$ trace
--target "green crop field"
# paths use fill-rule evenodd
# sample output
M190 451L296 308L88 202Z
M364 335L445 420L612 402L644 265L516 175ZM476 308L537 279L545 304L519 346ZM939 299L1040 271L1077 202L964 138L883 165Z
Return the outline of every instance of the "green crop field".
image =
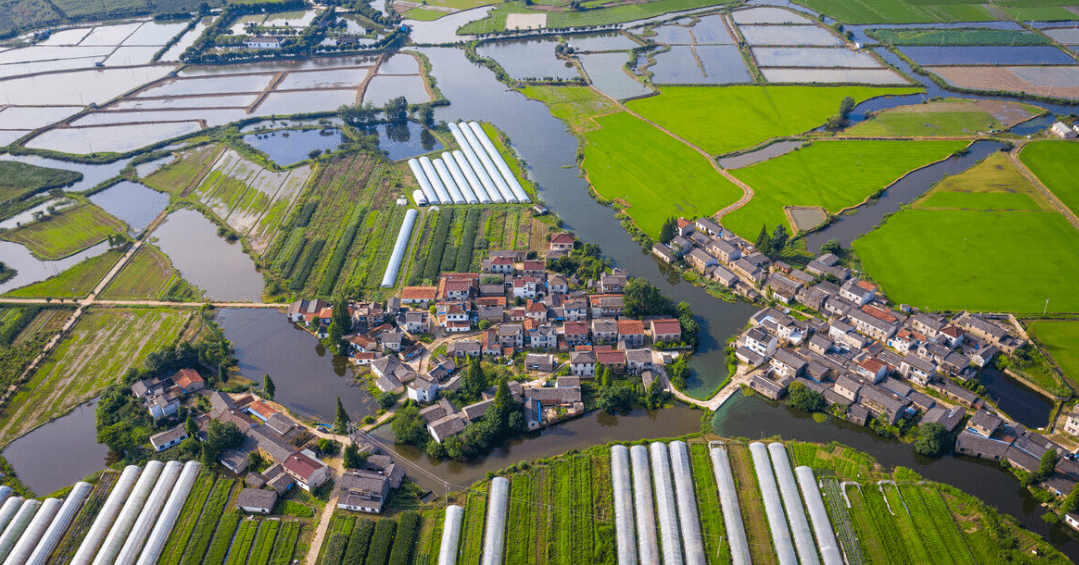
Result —
M83 175L77 172L36 166L15 161L0 161L0 204L9 200L23 197L40 191L72 184L82 179Z
M927 45L931 46L952 45L1047 45L1053 43L1046 37L1036 33L1024 31L969 28L955 28L951 29L874 29L868 34L884 43L895 45Z
M192 312L161 309L98 309L88 310L28 381L7 403L0 429L0 444L5 444L12 439L66 412L78 404L91 399L105 386L120 379L127 369L140 364L147 355L177 341Z
M51 278L10 291L4 296L24 298L62 298L85 297L97 286L122 255L121 251L108 251L100 255L86 259Z
M178 159L160 168L142 180L146 185L159 191L178 196L197 185L220 155L223 149L213 145L206 145L183 152Z
M1028 324L1028 333L1044 346L1069 379L1074 383L1079 383L1079 321L1062 321L1041 320Z
M714 0L654 0L649 2L629 3L607 7L597 6L581 11L563 10L547 12L546 28L562 28L584 26L593 26L627 22L647 18L666 13L722 4L725 2ZM457 34L476 34L489 33L504 30L506 25L506 15L510 13L544 13L513 5L508 4L496 7L485 18L468 24L458 29Z
M145 243L135 254L110 283L101 295L101 299L114 300L196 300L201 296L201 291L184 281L181 275L171 264L167 256L152 244Z
M123 233L126 228L125 224L92 204L86 203L65 210L55 215L0 234L3 239L26 245L37 258L44 260L56 260L69 256L106 240L108 236Z
M626 113L619 113L596 119L603 128L587 133L583 165L590 183L603 199L622 201L630 207L627 211L638 227L653 237L657 237L663 222L670 216L698 217L707 216L738 200L742 191L714 169L709 159L650 125Z
M1037 190L1017 168L1014 162L1004 152L997 152L990 155L977 165L958 175L946 177L911 205L918 208L959 208L989 210L1009 209L1028 210L1051 210L1045 197Z
M1079 215L1079 183L1076 182L1073 168L1063 165L1079 162L1079 143L1060 141L1040 141L1025 145L1019 154L1020 160L1074 213Z
M952 192L938 192L924 201L920 207L928 209L952 209L998 211L1005 210L1036 211L1043 209L1028 194L997 192L976 192L972 193Z
M207 502L214 486L214 476L208 471L203 469L183 506L158 562L162 565L178 565Z
M724 226L751 240L755 239L763 224L771 232L777 225L787 225L783 206L821 206L833 213L858 204L912 170L944 158L965 146L966 142L950 141L825 141L749 167L732 171L735 176L753 188L754 196L745 206L726 215L722 220Z
M987 111L979 107L976 102L961 100L950 100L925 104L919 104L899 107L887 110L874 116L870 119L857 124L845 131L844 135L871 137L914 137L937 136L962 137L977 134L985 134L1008 127ZM1008 108L1021 117L1010 121L1014 123L1040 112L1038 107L1009 103Z
M579 134L587 131L598 130L599 126L592 118L620 111L616 103L601 95L591 87L579 86L564 86L530 85L521 90L527 97L544 102L555 117L560 119L568 124L572 131Z
M971 309L984 311L1041 312L1049 298L1048 310L1052 312L1079 312L1079 299L1074 292L1074 281L1079 274L1079 263L1071 259L1079 247L1079 233L1060 214L1049 212L988 212L910 209L894 214L881 227L853 242L865 269L881 286L892 300L935 310Z
M727 87L664 87L660 95L628 102L627 107L713 155L723 154L755 146L774 137L798 135L820 126L839 111L840 102L849 95L859 102L880 96L904 95L921 92L919 88L847 86L731 86Z
M984 2L977 0L799 0L798 3L848 24L892 23L947 22L960 22L989 21L994 19L988 11L982 6Z

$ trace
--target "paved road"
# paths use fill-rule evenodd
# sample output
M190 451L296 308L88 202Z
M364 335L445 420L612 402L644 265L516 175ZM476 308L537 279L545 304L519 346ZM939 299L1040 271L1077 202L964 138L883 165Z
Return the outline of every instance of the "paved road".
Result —
M285 308L287 304L277 303L231 302L184 302L141 300L92 300L88 298L80 300L62 299L55 299L51 300L31 298L0 298L0 304L78 304L84 307L91 305L105 307L165 307L188 308L198 308L208 304L216 308Z

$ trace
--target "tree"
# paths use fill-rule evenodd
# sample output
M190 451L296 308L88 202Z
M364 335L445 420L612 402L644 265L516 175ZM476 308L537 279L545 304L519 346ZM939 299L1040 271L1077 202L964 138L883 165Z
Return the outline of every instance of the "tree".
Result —
M394 435L395 442L413 445L417 447L424 448L431 437L427 432L425 420L419 414L419 410L414 404L410 404L397 411L391 424L391 429Z
M273 400L275 396L275 385L272 379L269 374L264 374L263 390L265 395L268 400Z
M506 430L509 417L516 403L513 399L509 390L507 380L504 378L499 380L493 404L493 411L489 411L487 417L492 419L492 423L500 430Z
M1041 459L1036 479L1040 481L1049 478L1052 474L1059 459L1059 453L1054 449L1048 449L1041 458Z
M603 365L602 370L600 374L600 384L601 388L608 388L611 383L611 373L609 365Z
M786 245L789 237L785 226L781 224L774 229L771 238L771 245L772 253L777 255L782 252Z
M771 248L771 239L768 233L766 226L762 224L761 230L754 244L759 251L766 254Z
M350 419L339 396L337 397L336 420L335 418L334 429L337 433L346 433L348 430L348 426L350 422Z
M808 388L803 384L799 382L795 382L789 386L787 405L805 412L816 412L821 411L826 407L826 402L823 395Z
M342 297L336 297L334 301L328 332L330 341L340 349L343 344L342 336L351 330L351 319L349 315L347 301Z
M380 407L387 410L396 404L397 399L397 395L390 391L382 391L378 396L377 400Z
M434 123L434 110L432 106L428 104L429 105L423 105L420 110L419 113L420 120L423 126L427 128L433 127Z
M831 253L837 255L842 251L842 247L841 242L837 239L834 238L829 240L822 245L820 249L821 253Z
M597 406L601 409L611 414L626 412L632 409L638 400L636 392L629 386L623 385L604 388L599 394L597 401Z
M462 388L469 397L477 397L489 387L488 383L479 359L474 359L470 364L467 372L462 383Z
M853 97L847 96L841 101L839 111L839 115L844 119L848 118L851 112L856 105L856 101Z
M675 237L678 235L677 224L677 220L672 216L667 219L662 226L659 238L661 242L666 243L670 242Z
M404 122L407 118L407 108L408 104L405 96L400 96L387 101L384 107L384 117L387 122Z
M947 429L942 425L938 423L922 423L919 428L919 436L914 445L915 451L920 454L932 457L937 457L941 455L946 451L949 444L949 435Z
M194 438L197 436L198 430L199 428L197 423L193 417L188 417L185 423L185 431L189 437Z
M361 469L365 467L366 461L370 455L369 451L360 452L359 448L354 444L350 444L345 448L343 458L343 464L345 468L354 469Z
M657 287L644 278L632 278L623 289L624 308L623 312L626 317L639 318L651 316L671 315L674 311L674 305L671 299L663 295Z
M1065 498L1062 504L1061 509L1063 512L1068 513L1074 512L1079 509L1079 485L1075 485Z

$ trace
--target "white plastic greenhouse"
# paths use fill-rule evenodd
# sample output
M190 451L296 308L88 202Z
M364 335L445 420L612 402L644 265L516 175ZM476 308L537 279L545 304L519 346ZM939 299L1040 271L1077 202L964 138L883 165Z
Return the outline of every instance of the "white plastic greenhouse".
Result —
M683 541L685 561L687 565L705 565L706 563L701 535L699 518L697 510L692 473L692 465L687 444L681 441L674 441L669 444L672 472L677 502L677 508Z
M469 184L465 176L456 162L453 155L449 151L441 153L441 159L461 193L465 202L469 204L478 204L479 201Z
M141 471L140 467L132 465L127 466L116 481L108 497L92 523L87 533L69 565L90 565L94 557L126 499L131 492Z
M0 507L12 496L13 492L12 488L7 486L0 486Z
M798 466L795 471L812 523L824 565L844 565L843 558L838 546L819 488L812 469L806 466Z
M0 533L8 525L19 510L24 500L22 497L16 496L8 498L0 508Z
M445 187L453 204L466 204L467 200L463 197L463 193L457 185L455 180L450 173L446 164L441 158L437 158L432 161L442 183Z
M728 452L724 446L713 446L710 450L713 467L719 493L722 513L730 547L733 565L751 565L752 561L750 554L739 502L730 464Z
M459 544L463 519L464 510L461 506L453 505L449 505L446 509L442 535L438 565L456 565Z
M113 524L94 559L91 565L111 565L114 561L152 490L164 467L162 462L154 460L147 463L120 512Z
M492 142L487 134L478 122L471 122L469 125L492 160L506 181L518 202L528 202L529 198L504 159Z
M495 477L491 482L487 510L487 516L484 533L484 545L482 561L482 565L502 565L505 539L506 517L510 484L509 480L503 477Z
M0 535L0 559L6 559L11 553L17 541L20 537L27 529L39 508L42 504L39 500L28 499L23 501L18 511Z
M425 194L419 189L413 190L412 196L414 201L417 206L425 206L429 204L429 202Z
M795 545L801 565L819 565L820 561L795 479L791 467L785 446L781 443L773 442L768 447L772 460L780 491L791 527Z
M409 159L408 164L414 175L426 200L425 204L420 204L417 199L417 205L423 205L428 203L435 204L439 203L433 188L427 178L420 165L418 159Z
M24 565L28 557L42 537L62 505L62 500L55 498L46 498L28 525L4 560L4 565Z
M422 155L419 159L419 163L427 178L434 190L437 201L441 204L451 204L453 203L446 188L442 183L433 164L429 158Z
M678 519L671 477L668 450L666 444L655 442L650 444L649 448L651 456L652 474L655 489L657 516L660 529L661 547L664 565L681 565L683 562Z
M777 554L780 565L798 565L785 514L780 498L770 460L768 450L764 444L759 442L754 442L749 445L762 496L775 550Z
M115 565L133 565L137 559L142 548L181 472L183 465L176 461L169 461L165 465L156 483L115 560Z
M637 537L638 541L638 550L640 561L645 564L659 563L659 554L650 471L648 449L641 445L635 445L630 448Z
M63 502L59 510L25 561L25 565L45 565L51 553L55 550L71 523L93 489L91 484L84 482L77 482Z
M452 153L452 157L459 169L464 175L467 182L473 192L480 203L491 203L492 199L487 193L475 172L470 165L464 153L460 150L457 150Z
M629 451L625 446L616 445L611 448L611 464L613 497L615 512L615 527L617 556L619 565L634 565L638 564L634 532L633 515L633 500L629 466Z
M456 123L450 123L449 128L465 157L471 170L472 170L490 199L494 202L502 203L506 200L498 190L494 182L484 168L475 150L469 141L465 136L462 129Z
M137 565L155 565L160 556L166 541L172 530L197 477L201 464L196 461L188 461L184 466L142 550L137 561Z
M507 202L512 203L516 201L511 190L487 152L482 145L471 128L464 124L460 129L465 138L468 142L488 176L493 182L497 190L503 199Z
M415 209L409 209L406 213L398 235L389 261L386 268L381 284L381 288L391 288L395 286L401 265L405 257L412 230L413 230L418 213Z

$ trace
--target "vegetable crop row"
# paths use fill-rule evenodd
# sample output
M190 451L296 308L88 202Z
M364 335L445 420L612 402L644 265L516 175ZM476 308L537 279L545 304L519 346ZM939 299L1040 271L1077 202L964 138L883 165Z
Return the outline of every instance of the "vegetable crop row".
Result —
M366 565L386 565L393 541L396 527L396 522L389 520L380 520L376 524L367 556L365 562Z
M240 526L235 537L228 555L226 565L244 565L247 561L259 527L259 522L251 520L244 520Z
M281 276L287 277L294 268L303 250L306 240L303 229L295 229L290 232L273 264L274 270L281 274Z
M298 291L303 289L312 270L321 253L326 240L320 239L313 242L309 247L299 271L293 278L290 288L291 290Z
M289 521L283 523L278 534L270 560L268 565L290 565L302 527L300 522Z
M161 557L159 561L160 565L178 565L187 546L196 525L210 494L214 479L212 475L205 471L200 473L197 481L183 507L175 525L166 543Z
M468 210L462 238L457 257L455 268L455 272L467 272L471 266L473 250L478 229L478 224L481 217L481 211L475 207Z
M328 296L332 293L344 262L350 250L364 215L362 211L358 209L351 221L345 228L340 238L329 263L323 272L322 281L319 290L319 294Z
M240 514L233 512L225 515L221 518L215 533L208 549L204 560L202 561L203 565L223 565L234 535L240 520Z
M439 272L443 255L455 213L453 209L441 211L432 236L432 244L430 252L427 257L423 277L423 279L434 281Z
M417 512L411 511L403 513L397 524L397 530L389 559L389 565L408 565L411 560L413 547L415 544L420 522L420 516Z
M360 518L357 522L354 528L348 542L347 550L344 555L344 563L349 564L357 564L362 563L367 555L374 527L373 521Z
M203 557L219 524L222 514L230 496L231 490L235 482L231 479L221 479L215 483L201 515L196 525L195 531L189 540L181 562L182 565L198 565L203 561Z
M263 522L257 534L249 561L249 565L267 565L274 547L274 542L280 526L280 521L274 520L268 520Z

